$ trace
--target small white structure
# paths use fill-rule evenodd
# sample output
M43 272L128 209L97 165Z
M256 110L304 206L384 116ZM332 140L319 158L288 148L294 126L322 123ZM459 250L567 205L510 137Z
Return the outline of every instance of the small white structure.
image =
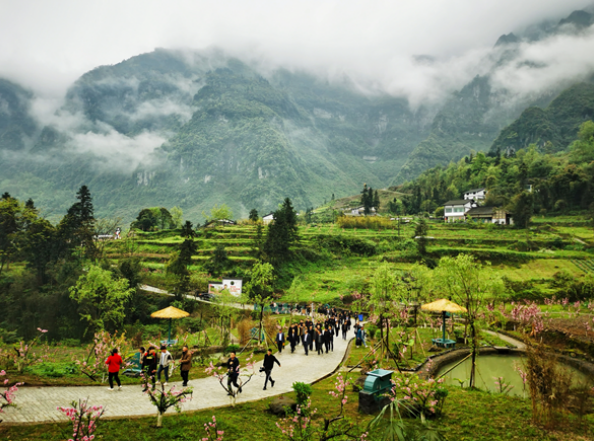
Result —
M461 222L465 221L465 215L472 207L474 200L453 200L449 201L444 204L444 216L445 222Z
M262 221L263 219L263 224L266 225L270 224L274 219L274 213L270 213L264 216L263 215Z
M478 189L473 189L469 190L464 193L464 199L467 200L471 200L475 201L484 200L486 197L487 190L484 188L476 188Z
M224 290L228 290L231 295L238 297L242 294L242 289L243 279L235 279L223 278L222 282L214 281L209 282L208 292L211 294L217 294Z
M345 215L350 216L363 216L365 215L365 211L364 206L359 206L361 207L352 208L351 207L350 212L345 212ZM371 207L370 210L370 215L375 215L376 211L375 207Z

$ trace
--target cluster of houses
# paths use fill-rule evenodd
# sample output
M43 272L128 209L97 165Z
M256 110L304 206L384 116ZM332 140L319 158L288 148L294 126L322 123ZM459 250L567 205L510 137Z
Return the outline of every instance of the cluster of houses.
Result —
M511 214L502 209L497 207L481 206L481 203L485 200L487 192L486 188L470 189L464 193L464 199L447 201L444 205L444 219L446 223L457 222L464 222L468 220L473 220L478 222L505 225L513 224L513 220Z

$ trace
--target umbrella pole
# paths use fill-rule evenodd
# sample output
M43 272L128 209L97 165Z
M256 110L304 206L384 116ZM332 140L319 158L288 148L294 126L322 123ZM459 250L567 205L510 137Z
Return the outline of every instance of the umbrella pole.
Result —
M442 343L445 345L445 341L446 327L446 312L444 311L442 311L443 317L443 322L442 324L443 332L442 336L443 335Z
M171 331L172 323L172 319L170 318L168 334L168 339L167 343L168 347L171 341ZM444 327L444 331L445 333L445 329Z

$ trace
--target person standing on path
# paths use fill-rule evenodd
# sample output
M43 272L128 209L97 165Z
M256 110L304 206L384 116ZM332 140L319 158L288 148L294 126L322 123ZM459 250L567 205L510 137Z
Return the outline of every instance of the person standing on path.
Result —
M105 363L108 366L109 390L112 391L114 390L113 385L114 378L118 385L119 390L123 389L119 378L119 372L122 366L123 361L121 357L118 353L118 349L114 348L111 352L111 355L107 359Z
M288 334L288 339L290 343L291 347L291 353L294 353L295 347L297 343L299 338L296 324L293 324L290 328Z
M342 336L343 340L346 340L348 328L346 318L342 324L341 328L342 332Z
M231 352L227 363L228 373L228 380L227 384L228 388L228 395L233 395L232 389L231 385L233 385L237 388L240 393L243 392L241 386L237 384L237 380L239 376L239 361L236 356L235 352Z
M274 387L275 381L271 377L271 373L275 362L281 367L280 363L272 353L272 349L268 349L267 353L264 357L263 363L263 367L265 371L266 377L264 386L263 390L267 389L268 380L270 380L271 387Z
M279 353L282 353L282 350L285 343L285 336L283 332L282 331L282 327L277 334L276 337L276 341Z
M144 392L148 389L148 385L149 379L152 380L152 389L155 390L155 377L157 368L158 360L155 347L151 346L146 354L144 355L142 363L142 369L146 378L146 382L145 387L143 391Z
M308 332L307 330L306 330L302 338L304 350L305 350L305 355L307 356L310 343L310 339L312 338Z
M187 388L188 384L188 379L190 370L192 366L192 354L189 350L187 346L183 346L182 351L182 355L179 361L180 365L180 374L182 378L183 382L182 386Z
M165 345L162 345L160 349L161 349L161 353L159 359L159 364L157 373L158 381L161 382L161 373L164 372L165 376L165 381L164 385L168 385L169 375L169 365L173 358L171 354L167 349Z

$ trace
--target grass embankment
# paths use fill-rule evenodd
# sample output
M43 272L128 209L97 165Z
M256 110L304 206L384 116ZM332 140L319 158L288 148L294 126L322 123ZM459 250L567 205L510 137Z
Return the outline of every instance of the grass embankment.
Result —
M580 422L575 416L567 414L563 420L559 421L555 432L547 432L530 424L531 411L529 400L498 394L448 387L449 394L443 407L444 414L438 419L431 421L432 426L437 428L450 440L462 441L467 440L501 441L505 440L564 441L591 440L594 420L590 415ZM211 421L212 415L216 416L219 430L224 430L224 441L257 441L283 439L276 424L280 419L268 412L269 399L231 407L181 414L169 413L165 416L162 429L155 428L156 417L130 418L100 421L95 439L125 438L130 441L144 441L195 440L204 437L204 423ZM62 423L48 425L20 426L0 426L0 437L12 441L52 441L63 440L70 436L69 425ZM318 424L323 416L337 414L336 400L327 393L334 388L335 377L331 377L313 385L312 408L319 409L313 421ZM357 393L348 390L349 400L345 407L346 414L362 428L367 426L373 416L358 413ZM371 432L368 439L377 440L377 435ZM139 392L139 401L148 399ZM200 399L199 391L195 391L195 399Z

